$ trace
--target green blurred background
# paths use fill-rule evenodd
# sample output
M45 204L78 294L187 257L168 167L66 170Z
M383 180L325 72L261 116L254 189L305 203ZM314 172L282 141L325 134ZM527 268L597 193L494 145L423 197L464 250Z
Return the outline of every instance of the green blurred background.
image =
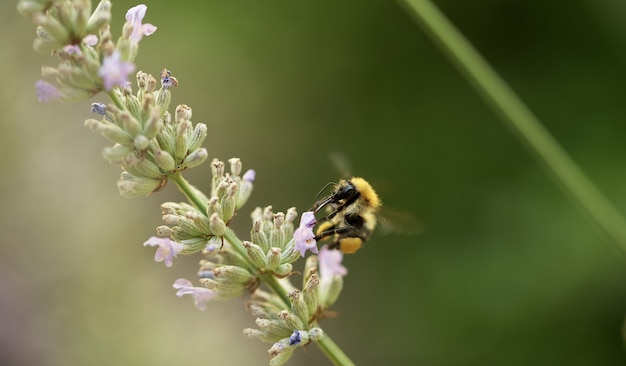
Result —
M235 155L257 171L256 192L233 225L245 237L250 225L247 215L255 206L272 204L276 212L296 205L300 212L311 206L320 187L339 176L327 153L339 150L351 160L354 174L365 176L377 189L386 204L413 213L426 227L421 236L375 235L361 252L344 260L349 270L343 294L335 307L340 316L321 325L358 365L624 365L626 360L620 332L626 309L626 262L595 224L563 193L394 1L206 1L149 1L146 21L159 26L157 33L142 40L138 68L156 75L165 66L181 81L172 102L193 107L193 120L209 125L208 155L225 160ZM153 262L154 251L140 246L161 222L159 203L182 198L173 185L146 199L121 199L115 185L120 170L99 157L107 142L81 125L89 114L89 101L75 104L38 103L33 86L42 64L56 64L50 56L35 54L31 47L35 26L15 12L15 1L0 2L0 59L4 86L0 91L0 203L0 365L266 365L268 345L244 338L240 329L255 326L240 300L211 304L206 312L199 312L188 298L178 299L170 285L179 277L195 278L198 257L179 258L171 269ZM626 2L603 0L552 2L536 0L448 0L436 2L505 78L619 209L626 210L626 108ZM328 363L315 346L294 355L291 365L318 365ZM114 1L113 33L119 36L125 11L136 3ZM189 171L187 177L199 187L209 187L209 167Z

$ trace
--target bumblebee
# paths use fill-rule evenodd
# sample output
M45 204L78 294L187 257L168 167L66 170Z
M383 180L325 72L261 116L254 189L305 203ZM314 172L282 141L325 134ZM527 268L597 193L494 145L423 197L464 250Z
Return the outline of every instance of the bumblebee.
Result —
M377 224L377 215L382 204L377 194L370 184L365 179L358 177L353 177L348 179L343 179L336 183L329 183L335 187L332 193L316 202L311 210L316 213L325 207L330 207L330 213L318 221L320 223L316 231L315 241L330 238L329 248L338 249L347 254L356 252L371 235ZM326 189L327 185L320 193Z

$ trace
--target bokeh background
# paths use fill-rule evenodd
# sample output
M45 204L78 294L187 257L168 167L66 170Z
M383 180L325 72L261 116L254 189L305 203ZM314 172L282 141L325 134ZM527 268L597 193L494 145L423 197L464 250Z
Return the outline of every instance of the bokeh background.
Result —
M626 359L620 331L626 312L626 262L596 225L559 188L396 3L382 0L306 1L148 1L147 21L160 27L155 35L143 39L137 62L141 70L155 74L167 66L180 81L172 102L191 105L195 122L208 123L210 135L205 144L212 158L242 157L245 167L257 170L256 192L233 225L245 237L250 225L247 213L256 206L273 205L276 212L296 205L300 212L311 206L320 187L339 176L327 153L339 150L351 161L354 174L364 176L376 187L386 204L416 215L425 227L421 236L375 235L361 252L344 260L350 271L336 309L340 316L321 325L358 365L624 365ZM197 311L189 298L178 299L170 285L179 277L195 278L198 257L179 258L170 270L153 261L153 251L141 245L160 223L160 202L183 199L173 185L145 199L121 199L115 186L120 167L107 164L99 155L108 142L82 126L89 116L89 101L75 104L38 103L33 86L42 64L56 64L54 59L31 50L35 26L15 12L15 1L1 1L0 6L0 62L3 78L0 94L0 365L266 365L268 344L244 338L240 329L255 326L240 300L211 304L206 312ZM626 1L586 0L565 3L536 0L444 0L436 2L506 79L596 183L621 210L626 210L626 71ZM314 345L294 356L291 365L320 365L328 363ZM114 0L113 34L120 35L124 12L136 3ZM199 187L209 187L209 166L187 172L190 180Z

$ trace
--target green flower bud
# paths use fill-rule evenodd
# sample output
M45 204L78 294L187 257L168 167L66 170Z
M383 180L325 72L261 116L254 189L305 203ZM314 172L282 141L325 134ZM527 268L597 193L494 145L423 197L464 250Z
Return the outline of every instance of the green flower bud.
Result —
M265 256L259 245L253 243L248 241L243 241L243 245L247 252L248 256L250 260L258 269L263 270L267 269L267 261Z
M286 276L292 272L293 271L293 267L292 264L288 263L284 263L280 265L274 270L274 273L279 276Z
M169 225L178 225L182 218L180 215L172 213L165 213L167 214L163 214L162 217L163 222L164 222Z
M195 127L191 136L189 140L189 151L193 151L201 147L203 142L207 135L207 126L202 123L198 123Z
M135 176L125 171L123 171L117 183L118 189L120 193L123 197L135 197L148 195L162 186L163 182L162 180Z
M207 210L207 215L210 216L216 213L219 217L223 217L223 212L221 206L218 201L218 197L213 197L208 201Z
M258 339L264 342L275 342L282 338L283 337L268 334L268 333L257 329L247 328L243 330L244 335L249 338Z
M223 213L222 217L225 222L229 222L233 216L235 211L236 206L235 197L237 190L237 184L233 181L229 179L224 179L219 185L217 190L217 194Z
M107 147L103 149L102 154L105 160L109 161L111 163L119 164L126 156L132 152L133 146L117 144L111 147Z
M218 266L213 270L216 280L223 282L234 282L238 283L245 284L254 278L252 274L245 269L237 266L229 265L225 265L223 266Z
M157 234L161 237L168 237L172 235L173 231L170 227L165 225L162 225L156 228L156 230Z
M231 175L234 176L238 176L241 174L242 166L241 160L238 158L232 158L230 159L229 159Z
M296 290L290 293L289 297L291 301L291 310L295 316L299 317L304 323L308 323L310 314L309 313L307 305L303 298L301 292ZM301 329L299 328L293 328L296 329Z
M191 122L187 121L183 121L176 125L175 142L174 156L177 161L181 161L187 156L188 152L188 146L187 129L191 129Z
M261 231L261 221L255 221L253 225L253 227L251 231L251 241L257 244L266 251L269 249L269 241L264 232Z
M128 172L138 177L143 177L157 179L163 176L163 175L158 166L147 158L140 159L133 154L129 154L122 162L122 167Z
M282 250L280 248L276 247L271 247L267 254L267 269L270 271L275 271L281 263L281 254Z
M160 133L163 128L163 121L154 113L150 113L147 117L145 122L144 129L144 134L150 139L154 138Z
M341 292L343 285L343 277L339 276L333 276L329 281L323 288L319 286L319 293L318 295L324 308L328 308L329 307L336 302Z
M175 162L172 156L168 152L159 149L154 151L153 153L156 163L159 167L159 168L165 172L169 172L173 171L176 167Z
M318 273L318 267L319 263L318 258L316 255L311 255L306 258L304 269L303 284L302 283L303 288L306 287L309 280L312 275Z
M213 159L211 163L212 175L214 180L214 184L217 188L217 186L224 176L224 163L221 161L217 159Z
M291 327L286 326L284 321L276 319L257 318L255 321L256 325L263 331L271 335L277 336L281 338L285 336L286 334L290 334L294 328L289 328Z
M284 364L289 360L293 353L296 347L289 345L289 338L285 341L275 343L268 351L269 356L271 357L270 362L270 366L280 366Z
M193 221L194 225L198 228L199 231L205 234L215 234L212 230L209 218L200 213L196 211L190 211L185 214L187 218Z
M181 123L185 121L190 121L192 116L192 109L188 106L183 104L176 106L175 115L175 120L177 123Z
M203 250L206 246L207 240L202 237L197 237L193 238L180 240L175 240L179 243L184 245L184 248L181 253L186 255L187 254L191 254L199 252Z
M161 89L157 91L156 92L156 101L160 111L159 115L162 116L166 113L169 107L169 105L171 101L171 92L167 89Z
M181 164L183 169L196 167L202 164L208 157L208 153L205 148L201 148L195 150L186 157Z
M143 120L142 119L141 108L142 110L141 105L139 101L135 96L131 94L132 95L128 95L124 98L125 100L126 107L127 109L133 117L139 121Z
M207 239L205 237L207 234L200 229L193 220L185 216L180 216L177 226L180 230L176 230L176 228L173 229L177 231L177 239L193 238L198 237L202 238L206 242Z
M282 258L282 262L285 263L292 263L301 258L301 254L300 253L295 247L295 243L293 238L292 238L286 243L285 248L287 248L283 251Z
M132 143L133 141L132 137L121 128L113 123L102 120L88 119L84 121L84 125L92 130L92 131L100 133L103 136L111 141L119 144L126 145Z
M281 228L285 215L281 212L274 214L274 222L273 220L274 225L270 231L270 246L275 247L284 248L285 240L284 233Z
M43 53L49 53L62 47L64 45L59 41L52 39L46 38L44 37L48 37L41 28L37 28L37 32L40 38L36 38L33 42L33 47L36 52Z
M68 29L57 19L51 16L45 15L41 13L33 15L32 21L41 28L41 32L47 35L46 39L50 39L58 42L63 45L70 44L71 42L71 38Z
M148 147L150 143L150 141L146 136L139 134L141 135L138 135L134 138L133 143L136 149L140 151L145 151Z
M172 126L165 124L161 132L162 133L157 134L156 137L158 144L162 150L168 152L173 158L173 153L175 148L175 144L174 139Z
M92 14L89 18L86 25L85 33L90 34L98 34L101 28L110 23L111 17L111 2L108 0L101 0Z
M246 285L241 283L235 282L220 282L206 278L199 279L199 281L202 285L210 289L216 290L218 292L221 299L227 299L237 297L243 294L246 290Z
M87 72L84 67L71 63L61 63L57 68L57 80L62 84L74 89L95 90L99 87L97 83L93 78L92 75ZM78 58L81 56L75 56Z
M302 319L290 311L286 310L283 310L278 313L278 317L283 320L284 323L286 328L291 330L296 329L301 329L305 328L305 325Z
M128 134L132 136L136 136L142 133L141 125L140 125L139 121L135 118L129 113L125 111L121 111L115 115L120 123L122 127Z
M303 288L302 297L306 305L309 314L313 314L316 312L318 305L318 293L319 279L317 274L312 274L309 278L307 282L305 287Z
M20 0L17 5L17 9L19 13L25 16L32 16L37 13L41 13L50 7L54 0Z
M308 333L309 333L309 339L312 341L318 341L322 339L324 335L324 333L322 329L320 328L311 328Z
M210 216L209 221L209 226L213 235L219 236L223 236L226 230L226 225L224 221L215 213Z

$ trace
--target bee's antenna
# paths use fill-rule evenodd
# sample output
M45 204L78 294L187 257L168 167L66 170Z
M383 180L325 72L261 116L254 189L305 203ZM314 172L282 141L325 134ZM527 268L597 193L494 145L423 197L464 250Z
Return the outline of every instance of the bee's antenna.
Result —
M335 184L337 183L330 181L332 182L329 182L317 193L316 198L319 198L322 193L323 192L330 186Z

